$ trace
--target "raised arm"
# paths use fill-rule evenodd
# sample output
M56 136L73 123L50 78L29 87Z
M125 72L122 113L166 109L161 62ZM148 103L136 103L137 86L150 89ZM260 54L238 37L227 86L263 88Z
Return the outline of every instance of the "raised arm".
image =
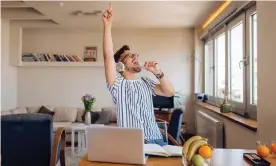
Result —
M115 62L113 56L113 45L111 32L113 17L112 9L112 5L110 3L108 8L103 15L103 18L102 18L104 26L103 43L103 52L104 60L105 72L106 80L109 85L112 85L115 81L116 77Z

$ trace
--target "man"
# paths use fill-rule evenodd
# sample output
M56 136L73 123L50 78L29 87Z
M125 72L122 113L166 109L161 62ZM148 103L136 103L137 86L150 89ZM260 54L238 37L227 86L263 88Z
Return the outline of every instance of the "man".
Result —
M113 56L113 45L111 31L113 16L112 7L109 3L109 7L103 15L104 32L103 41L103 50L105 70L105 74L108 88L112 96L112 98L116 108L118 127L142 128L144 132L144 138L146 143L155 143L163 146L165 143L155 120L152 98L153 94L165 96L173 96L175 92L173 87L162 71L156 67L156 62L146 62L144 65L146 70L154 74L159 80L160 84L155 83L154 81L148 78L138 78L137 75L141 70L138 60L138 55L131 53L129 46L125 45L118 50ZM122 63L125 69L120 71L121 77L116 77L116 68L115 63Z

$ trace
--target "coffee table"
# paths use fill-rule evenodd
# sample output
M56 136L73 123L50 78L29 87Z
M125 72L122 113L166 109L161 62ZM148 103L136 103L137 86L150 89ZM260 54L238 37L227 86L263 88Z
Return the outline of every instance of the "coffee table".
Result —
M87 152L87 148L86 131L86 127L89 126L105 126L102 124L96 124L86 125L83 123L79 124L72 124L69 126L68 126L71 130L71 150L72 156L83 156L83 154ZM77 133L77 137L78 149L77 153L75 153L75 143L74 145L75 139L75 133Z

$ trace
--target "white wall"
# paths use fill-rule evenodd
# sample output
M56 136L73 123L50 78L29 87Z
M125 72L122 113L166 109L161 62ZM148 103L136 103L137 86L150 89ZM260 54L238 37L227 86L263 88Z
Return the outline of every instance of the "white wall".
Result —
M259 135L259 139L264 141L267 140L276 140L276 134L275 130L276 126L276 109L274 98L275 98L276 90L275 86L276 84L276 79L275 74L273 74L276 70L275 40L276 38L276 24L275 20L276 12L276 2L261 2L257 1L257 22L258 20L257 29L257 35L258 41L257 45L258 65L258 105L257 114Z
M36 105L47 104L73 106L82 106L80 96L86 93L90 93L97 97L97 106L108 106L112 105L111 98L105 86L105 80L103 67L32 67L28 68L23 67L19 68L18 83L18 105ZM159 62L165 74L172 82L177 90L181 90L185 96L183 100L189 105L185 106L191 111L190 97L192 93L192 62L191 58L194 42L194 33L193 29L126 29L119 30L113 30L114 50L116 50L124 44L129 44L132 50L140 54L140 61L147 61L154 60ZM84 46L98 46L98 60L102 62L102 31L59 30L57 29L23 29L23 52L51 52L70 53L78 55L83 55ZM192 118L187 117L188 120Z
M10 21L1 19L1 110L4 110L14 108L17 106L17 68L11 65L10 46Z

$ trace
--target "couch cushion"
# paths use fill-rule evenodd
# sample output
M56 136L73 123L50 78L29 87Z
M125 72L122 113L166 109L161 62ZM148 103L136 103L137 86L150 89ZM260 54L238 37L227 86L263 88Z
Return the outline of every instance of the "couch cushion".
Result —
M29 113L38 113L38 112L41 108L43 106L29 106L31 107L27 107L28 114ZM52 106L46 105L48 106L44 106L51 111L53 111L54 107Z
M53 120L55 122L75 122L77 118L77 108L71 107L55 107L54 110L55 114Z
M11 112L13 114L21 114L28 113L26 108L24 107L17 107L19 108L12 109Z
M116 112L115 107L105 107L101 109L103 110L101 111L106 111L111 112L110 121L111 122L116 123L117 121Z
M84 108L78 108L77 111L78 109L77 114L77 120L76 121L81 123L85 122L82 120L82 116L84 115ZM95 112L99 113L101 110L101 108L97 107L93 107L92 110L92 112Z

